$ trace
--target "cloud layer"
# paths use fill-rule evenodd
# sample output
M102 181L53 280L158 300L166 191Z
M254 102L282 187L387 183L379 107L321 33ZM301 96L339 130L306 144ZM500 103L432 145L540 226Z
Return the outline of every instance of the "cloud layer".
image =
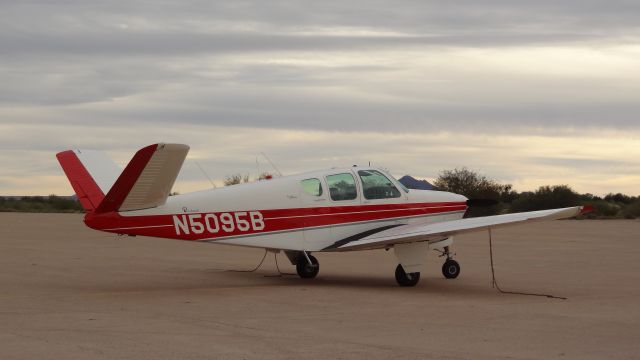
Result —
M158 141L187 142L217 180L226 174L255 168L255 155L264 150L287 172L370 161L382 163L400 176L406 172L432 178L442 169L465 165L524 188L561 181L594 193L621 191L637 194L640 129L640 45L640 5L630 1L568 1L562 2L458 1L450 5L435 1L363 2L310 2L112 1L105 3L63 1L0 1L0 163L5 171L0 175L0 194L28 194L70 191L53 159L54 152L72 147L98 148L109 151L123 164L136 148ZM186 189L206 186L201 174L187 170L181 179Z

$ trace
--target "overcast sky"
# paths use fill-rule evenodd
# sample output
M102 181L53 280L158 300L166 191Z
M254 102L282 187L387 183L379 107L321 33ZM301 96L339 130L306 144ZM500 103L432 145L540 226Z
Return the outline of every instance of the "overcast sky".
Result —
M175 189L184 192L210 186L198 164L219 184L226 175L240 172L253 174L271 170L264 158L255 159L264 151L285 174L336 166L370 163L390 169L393 174L433 179L442 170L465 166L526 191L547 184L569 184L579 191L600 194L617 191L640 196L640 1L356 1L88 1L84 0L0 1L0 195L69 194L73 193L55 159L56 152L72 148L105 149L123 167L138 148L157 142L188 143L192 149Z

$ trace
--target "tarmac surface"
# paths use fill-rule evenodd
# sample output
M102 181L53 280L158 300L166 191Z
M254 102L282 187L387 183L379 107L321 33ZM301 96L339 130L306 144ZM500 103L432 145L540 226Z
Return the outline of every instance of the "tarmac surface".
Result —
M479 233L458 237L453 247L463 271L457 280L445 280L439 271L443 260L429 253L427 270L416 288L399 288L394 281L395 258L392 252L316 253L321 267L318 278L306 281L295 276L278 276L273 254L268 255L261 269L252 273L224 271L254 268L263 256L263 250L139 237L119 237L86 228L79 214L28 214L0 213L0 359L447 359L640 359L640 221L555 221L494 230L493 239L496 277L504 290L545 293L569 298L565 300L542 297L501 294L492 288L487 234ZM296 272L281 253L277 259L282 272Z

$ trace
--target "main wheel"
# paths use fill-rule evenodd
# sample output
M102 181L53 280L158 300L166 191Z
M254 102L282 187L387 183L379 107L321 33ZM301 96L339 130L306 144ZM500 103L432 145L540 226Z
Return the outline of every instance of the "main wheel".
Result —
M460 273L460 266L457 261L456 261L452 259L449 259L443 264L442 268L442 272L445 278L450 279L454 279L458 277Z
M309 264L307 260L304 255L300 255L297 262L296 268L298 275L302 278L315 278L319 271L319 264L317 259L311 255L307 255L311 261L313 265Z
M406 273L401 264L398 264L395 271L395 277L397 282L400 286L407 287L411 287L415 286L418 282L420 278L420 272Z

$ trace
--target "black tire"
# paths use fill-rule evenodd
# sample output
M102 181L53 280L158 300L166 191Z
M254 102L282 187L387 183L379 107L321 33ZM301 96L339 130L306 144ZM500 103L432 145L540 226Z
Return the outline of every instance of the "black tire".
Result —
M446 261L445 262L442 267L442 272L445 278L450 279L454 279L458 277L460 273L460 266L457 261L453 260L454 259L450 259Z
M419 281L420 277L420 272L416 272L407 274L403 268L399 263L395 271L395 277L398 284L403 287L412 287L416 285Z
M308 255L313 265L310 265L304 255L301 254L298 259L296 267L297 272L300 277L306 279L315 278L319 272L319 264L317 259L313 255Z

